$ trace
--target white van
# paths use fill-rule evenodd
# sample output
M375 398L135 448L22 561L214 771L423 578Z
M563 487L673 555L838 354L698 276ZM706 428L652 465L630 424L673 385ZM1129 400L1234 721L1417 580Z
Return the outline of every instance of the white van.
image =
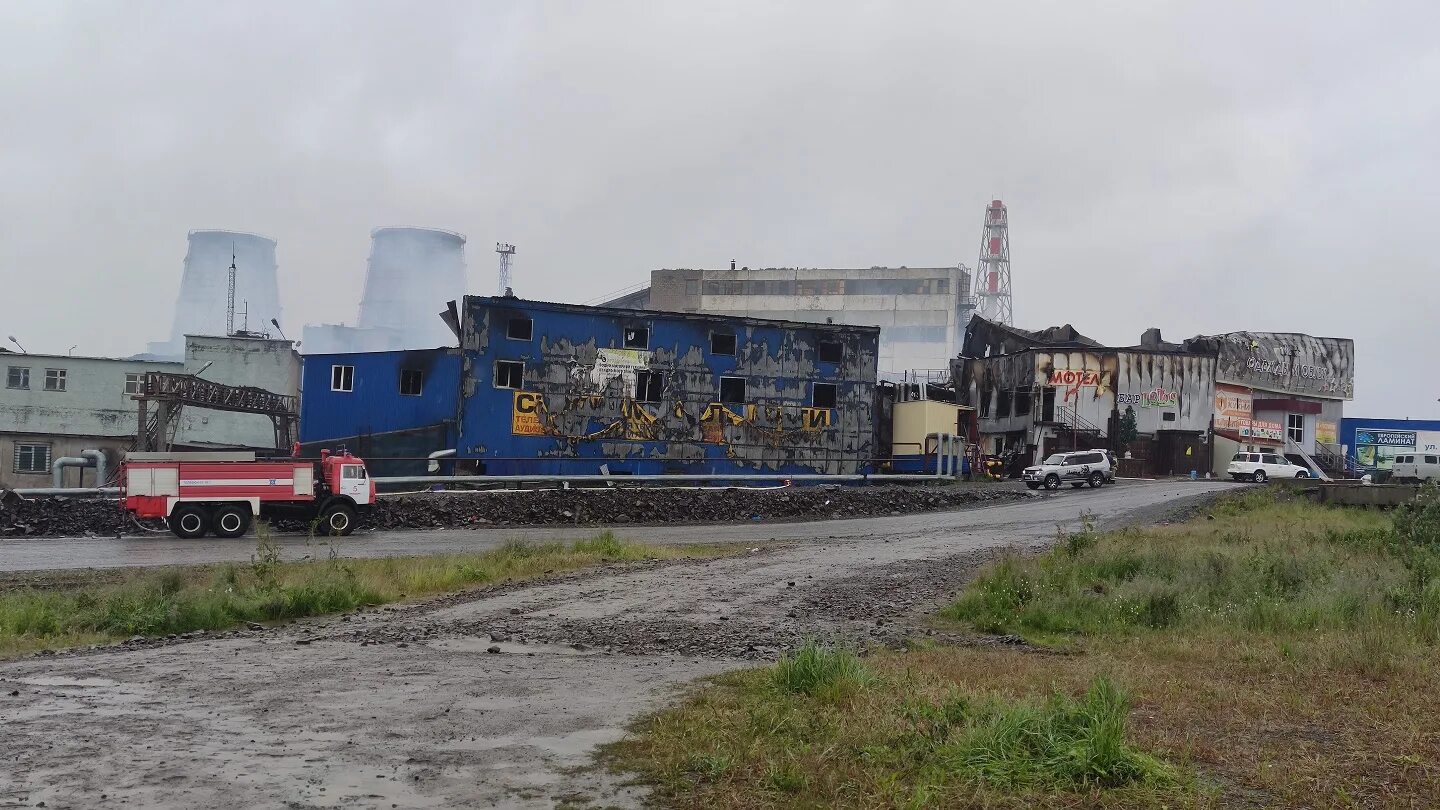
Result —
M1440 480L1440 453L1432 451L1421 453L1408 452L1394 456L1391 480L1397 483L1414 483Z

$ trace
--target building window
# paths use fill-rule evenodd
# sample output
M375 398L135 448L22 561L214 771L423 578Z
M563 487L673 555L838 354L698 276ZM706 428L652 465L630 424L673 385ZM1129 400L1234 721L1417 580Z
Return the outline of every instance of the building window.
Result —
M823 408L828 409L836 407L838 392L837 385L833 383L821 383L817 382L812 385L812 406L816 408Z
M1173 412L1162 412L1162 421L1167 422L1172 422L1176 421L1177 415Z
M734 356L736 353L737 341L736 335L724 333L711 333L711 353L717 355Z
M1287 437L1297 445L1303 444L1304 438L1304 414L1287 414Z
M338 392L352 392L354 381L354 367L349 365L332 365L332 381L331 390Z
M523 383L524 363L516 361L495 361L494 387L508 389L522 389Z
M636 377L635 401L649 403L658 403L662 401L663 393L663 376L660 372L648 371L638 371Z
M818 342L817 353L818 361L823 362L838 363L843 361L843 348L842 344L836 341L827 341L823 340Z
M512 318L508 320L507 329L507 338L515 340L528 341L532 339L533 335L533 320L529 318Z
M997 418L1007 418L1011 416L1012 400L1012 391L1008 389L999 389L998 393L997 414Z
M700 280L686 280L686 295L691 296L698 296L700 293Z
M64 369L46 369L45 390L50 391L62 392L67 390L67 371Z
M721 403L730 404L742 404L746 402L746 380L738 377L721 377L719 387L719 398Z
M130 395L137 394L141 392L142 383L144 374L126 373L125 376L124 393Z
M423 371L419 369L402 369L400 375L399 393L403 396L420 396L423 389Z
M623 331L623 347L630 349L648 349L649 343L649 332L648 327L625 327Z
M30 385L30 369L27 367L12 367L8 367L7 376L7 388L14 389L29 389Z
M992 389L986 388L979 391L979 418L989 418L991 411Z
M1030 390L1026 389L1017 389L1014 393L1014 415L1019 416L1029 415L1031 412L1032 395Z
M13 471L17 473L50 473L51 457L50 459L51 449L49 445L41 444L16 444L14 448Z

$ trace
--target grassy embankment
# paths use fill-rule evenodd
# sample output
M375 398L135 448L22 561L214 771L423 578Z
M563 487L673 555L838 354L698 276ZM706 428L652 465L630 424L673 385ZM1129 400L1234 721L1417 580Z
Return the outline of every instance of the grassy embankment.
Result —
M223 630L249 622L268 622L349 611L356 608L457 591L488 584L522 580L614 562L719 556L733 549L717 546L651 546L623 541L608 533L572 543L509 543L496 550L475 554L362 559L332 557L323 561L284 562L277 547L263 532L250 564L124 570L119 572L86 572L100 581L65 575L44 587L28 585L0 591L0 659L37 650L101 643L137 635L160 636L203 630Z
M647 720L610 752L617 766L641 772L668 804L699 807L986 807L1440 806L1440 496L1393 515L1276 501L1273 492L1255 491L1218 504L1211 516L1178 525L1066 536L1046 555L1005 560L986 569L937 620L944 625L1025 636L1034 646L926 647L862 658L812 646L770 668L722 675L678 707Z

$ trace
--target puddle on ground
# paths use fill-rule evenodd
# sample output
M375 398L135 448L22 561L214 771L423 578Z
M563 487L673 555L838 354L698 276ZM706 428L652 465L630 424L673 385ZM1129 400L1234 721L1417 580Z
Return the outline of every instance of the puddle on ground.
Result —
M93 688L111 687L118 686L118 682L103 678L70 678L59 676L38 676L26 678L16 679L18 683L33 686Z
M488 636L472 637L440 639L425 642L425 646L438 650L459 652L486 653L490 647L499 647L502 654L521 655L532 653L536 654L581 656L593 654L595 649L578 650L568 645L531 643L499 642L495 641Z

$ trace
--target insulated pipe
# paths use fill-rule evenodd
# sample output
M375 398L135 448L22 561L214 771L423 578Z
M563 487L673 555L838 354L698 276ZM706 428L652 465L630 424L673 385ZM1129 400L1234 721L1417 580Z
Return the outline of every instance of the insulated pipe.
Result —
M55 460L52 464L52 477L53 487L58 489L63 487L63 472L65 467L74 467L79 468L96 467L96 483L104 485L106 473L106 461L104 455L99 450L88 449L81 452L79 457L62 457Z
M103 452L95 449L88 449L81 452L81 457L93 460L96 471L95 483L97 487L103 487L108 483L107 474L107 460Z
M456 455L457 449L453 449L442 450L431 453L426 456L429 460L427 467L428 472L433 473L438 473L440 469L440 465L438 459L444 457L451 457Z

